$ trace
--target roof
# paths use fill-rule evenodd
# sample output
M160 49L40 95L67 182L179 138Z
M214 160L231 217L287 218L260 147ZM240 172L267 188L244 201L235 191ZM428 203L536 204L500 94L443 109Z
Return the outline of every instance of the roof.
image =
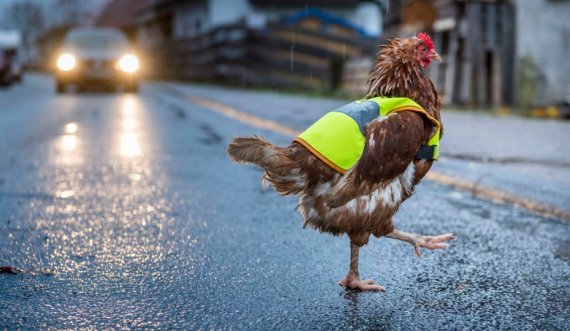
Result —
M304 7L308 6L325 7L348 7L358 5L366 0L249 0L254 5L260 7Z
M284 18L283 22L288 25L294 24L306 18L316 18L328 24L333 24L341 26L345 28L357 32L360 36L367 37L375 37L369 35L365 30L360 27L341 17L327 13L319 9L311 7L309 7L305 10L302 10L295 13Z

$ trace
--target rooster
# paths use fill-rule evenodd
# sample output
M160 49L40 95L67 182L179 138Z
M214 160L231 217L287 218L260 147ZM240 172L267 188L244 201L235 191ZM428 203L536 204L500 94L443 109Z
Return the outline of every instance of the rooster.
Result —
M420 248L443 249L447 247L446 242L455 238L452 233L435 236L428 236L410 233L395 229L392 218L402 203L413 194L414 187L427 174L436 156L421 157L422 151L429 150L428 142L434 140L434 130L438 135L443 134L440 117L441 104L433 84L423 71L434 61L441 61L428 34L420 33L416 37L392 40L380 49L375 65L368 78L369 89L365 99L349 105L345 113L354 115L353 107L374 107L370 100L399 97L411 99L410 103L417 103L417 107L399 109L385 116L374 116L360 126L363 145L354 163L342 166L335 164L309 145L302 134L286 147L276 146L257 136L235 138L228 146L229 157L235 162L256 164L265 170L263 180L269 182L281 195L299 195L298 208L304 220L304 225L338 236L347 234L350 240L350 265L348 273L338 284L349 289L367 291L377 291L386 289L369 279L361 281L358 267L359 251L362 246L367 244L371 235L401 240L412 244L417 255L421 255ZM323 126L328 133L327 139L344 141L333 127L326 130L328 124Z

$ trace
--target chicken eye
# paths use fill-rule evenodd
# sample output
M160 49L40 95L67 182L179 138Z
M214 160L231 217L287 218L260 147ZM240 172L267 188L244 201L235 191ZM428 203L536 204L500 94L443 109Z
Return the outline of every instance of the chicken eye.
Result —
M425 52L427 50L426 47L422 47L422 51Z

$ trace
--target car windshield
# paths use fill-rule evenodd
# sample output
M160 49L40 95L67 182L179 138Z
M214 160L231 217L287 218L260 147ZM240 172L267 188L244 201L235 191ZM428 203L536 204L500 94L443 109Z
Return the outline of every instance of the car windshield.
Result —
M111 30L83 30L81 31L74 31L69 34L66 39L66 46L83 49L121 49L129 47L126 37L120 32Z

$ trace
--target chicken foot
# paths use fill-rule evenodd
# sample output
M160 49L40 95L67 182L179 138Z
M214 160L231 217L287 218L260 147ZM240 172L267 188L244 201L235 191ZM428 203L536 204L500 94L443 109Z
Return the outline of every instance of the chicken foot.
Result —
M373 279L360 280L359 275L358 265L359 253L360 246L356 245L351 240L351 249L350 268L348 273L345 278L338 283L341 286L351 289L359 290L364 291L385 291L384 287L380 285L373 285Z
M431 250L438 249L444 249L449 246L445 242L455 239L455 234L451 233L435 236L426 236L412 233L408 233L403 231L398 230L394 230L394 231L384 236L391 238L400 240L405 241L413 245L415 252L417 256L421 256L422 253L420 249L421 247L426 248Z

